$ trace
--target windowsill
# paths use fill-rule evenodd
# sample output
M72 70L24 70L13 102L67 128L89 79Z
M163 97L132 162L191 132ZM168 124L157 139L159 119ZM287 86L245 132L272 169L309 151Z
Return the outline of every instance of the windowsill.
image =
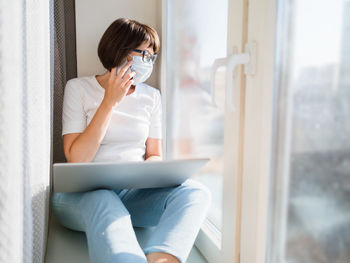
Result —
M221 250L221 232L207 219L206 219L201 228L197 236L195 243L195 245L208 262L220 262Z

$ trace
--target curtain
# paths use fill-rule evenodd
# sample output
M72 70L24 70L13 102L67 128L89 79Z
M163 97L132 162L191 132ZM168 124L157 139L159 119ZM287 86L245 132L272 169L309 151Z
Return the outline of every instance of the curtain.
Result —
M54 104L53 137L53 163L66 161L64 156L62 138L61 131L62 133L62 109L64 90L65 85L68 80L77 76L76 51L76 46L75 13L75 0L55 0L54 3Z
M40 0L7 1L2 0L0 4L0 262L43 262L46 245L48 218L48 202L50 190L50 171L52 159L51 149L52 133L52 85L51 81L53 56L50 54L52 42L51 29L53 18L52 1Z

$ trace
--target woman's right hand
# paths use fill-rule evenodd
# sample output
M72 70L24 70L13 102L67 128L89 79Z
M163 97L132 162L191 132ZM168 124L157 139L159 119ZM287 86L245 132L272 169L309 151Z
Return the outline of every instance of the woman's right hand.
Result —
M136 74L135 72L131 72L127 74L124 73L131 67L132 61L130 61L118 72L120 73L116 74L117 69L116 67L112 68L108 82L107 86L105 89L104 97L102 103L107 106L112 107L113 107L123 99L126 95L130 87L133 83L133 79L130 79Z

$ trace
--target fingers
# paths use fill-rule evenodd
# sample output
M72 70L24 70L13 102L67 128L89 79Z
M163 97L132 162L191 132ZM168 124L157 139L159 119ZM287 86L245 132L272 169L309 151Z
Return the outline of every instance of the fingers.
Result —
M133 80L131 79L129 80L128 80L123 88L125 92L126 94L133 83Z
M109 77L109 81L113 81L115 78L117 69L116 68L115 66L113 69L112 67L111 73Z
M136 72L132 71L134 72L130 72L129 74L125 75L123 79L122 80L121 85L122 87L126 85L126 84L130 79L136 75Z
M119 79L122 79L126 71L128 70L132 63L132 60L128 62L120 71L117 75L118 80Z

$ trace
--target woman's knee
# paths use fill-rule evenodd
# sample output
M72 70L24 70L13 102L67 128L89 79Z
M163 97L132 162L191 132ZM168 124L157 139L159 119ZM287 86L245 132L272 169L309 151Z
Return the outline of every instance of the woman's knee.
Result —
M79 209L77 209L77 205L80 199L80 195L76 193L53 193L51 197L51 210L56 220L66 227L75 230L80 231L84 231L85 227L82 219L82 215Z
M196 180L191 179L187 179L183 184L179 185L176 189L176 193L179 197L186 198L192 201L200 203L205 206L206 205L210 206L212 199L212 195L211 191L207 186Z

